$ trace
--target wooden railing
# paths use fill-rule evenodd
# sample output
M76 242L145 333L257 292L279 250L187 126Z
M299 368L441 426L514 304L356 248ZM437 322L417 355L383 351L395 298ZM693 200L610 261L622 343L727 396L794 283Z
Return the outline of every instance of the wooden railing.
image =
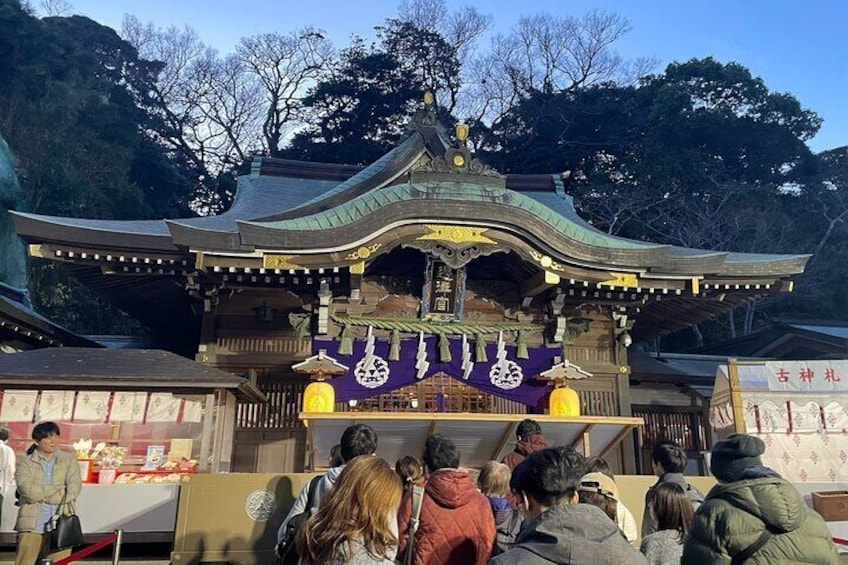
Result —
M434 376L422 382L386 393L359 400L354 408L345 403L337 403L336 411L425 412L526 414L528 408L520 403L482 392L462 382L447 376ZM297 416L301 409L306 382L263 382L258 385L267 398L267 402L263 404L238 403L236 427L240 430L299 429L303 426ZM581 400L583 414L595 416L618 416L615 391L608 390L577 390Z
M600 416L615 416L619 415L617 405L615 391L577 390L581 403L581 413L585 415Z
M276 382L259 383L259 389L268 397L265 404L256 404L238 403L236 425L237 429L282 429L301 428L302 424L298 417L303 401L303 393L308 383Z
M648 450L653 448L654 444L659 441L671 440L679 444L689 453L696 453L709 450L711 442L709 426L705 425L703 408L686 406L672 407L633 406L633 416L643 418L644 425L638 429L638 440L640 448Z
M483 392L446 375L437 375L418 383L358 401L354 409L358 411L402 412L492 413L524 414L527 410L525 405ZM337 404L337 410L351 410L347 404Z
M261 353L304 356L309 354L311 350L311 340L303 338L281 337L218 337L215 343L215 353Z

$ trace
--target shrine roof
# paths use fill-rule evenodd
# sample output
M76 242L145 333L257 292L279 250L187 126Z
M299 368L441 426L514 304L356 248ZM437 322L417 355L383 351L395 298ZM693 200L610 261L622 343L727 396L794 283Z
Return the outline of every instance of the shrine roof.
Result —
M531 215L535 221L545 223L553 230L569 238L591 246L625 249L658 249L666 246L614 237L594 228L581 219L567 217L528 195L507 189L467 182L460 178L450 181L445 180L417 182L393 185L378 191L368 193L330 209L310 215L280 221L262 222L240 222L243 243L250 245L262 245L262 234L274 233L288 239L286 232L319 232L309 236L314 245L323 245L321 234L330 230L348 227L365 221L371 216L379 215L393 205L416 203L410 207L409 219L420 216L428 203L435 202L440 209L440 221L452 219L461 220L471 218L484 221L489 214L493 218L508 218L515 215ZM475 206L474 210L480 214L467 214L468 210L457 203L480 204L487 206ZM394 220L399 220L396 214Z
M5 389L47 386L57 390L78 389L99 389L108 390L123 389L152 390L161 389L173 391L192 392L210 391L216 389L231 389L241 398L253 401L264 400L264 396L252 383L241 377L194 361L164 350L114 350L86 348L57 348L53 347L0 356L0 385Z
M97 343L87 338L74 333L41 315L32 308L23 292L4 284L0 282L0 341L13 341L22 343L29 347L46 347L50 345L58 345L92 347L100 347Z
M366 167L255 157L250 174L239 177L236 197L230 209L217 216L139 221L97 220L12 213L18 234L33 243L58 243L98 249L130 250L177 253L185 249L219 252L251 253L259 249L316 253L333 252L400 226L435 222L476 223L518 235L529 245L553 257L590 264L653 271L664 276L698 276L706 273L738 277L783 277L802 273L809 256L735 253L695 249L617 237L596 228L578 215L572 198L565 193L561 175L519 174L503 176L474 160L463 146L450 148L443 127L419 124L392 150ZM463 168L452 167L445 157L452 151L463 151L472 161Z

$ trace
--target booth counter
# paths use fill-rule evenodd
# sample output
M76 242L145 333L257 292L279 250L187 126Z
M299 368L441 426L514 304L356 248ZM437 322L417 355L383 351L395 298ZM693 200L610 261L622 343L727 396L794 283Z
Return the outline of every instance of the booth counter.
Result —
M356 423L363 423L373 427L379 438L379 455L392 463L405 455L422 455L427 438L435 434L441 434L451 439L461 451L463 467L480 468L491 460L499 461L514 448L517 425L529 416L522 414L418 413L344 412L328 413L302 413L298 415L307 427L307 468L316 469L318 462L323 461L346 427ZM587 416L565 417L533 414L532 418L540 424L543 434L551 445L571 446L580 451L587 457L596 456L605 457L638 426L643 424L642 418Z
M84 484L76 507L87 541L92 541L109 534L120 528L125 532L124 540L128 542L168 542L173 540L177 516L180 485L161 484L137 485L108 485ZM2 519L0 519L0 540L4 545L15 544L14 526L18 511L14 497L10 496L3 499Z

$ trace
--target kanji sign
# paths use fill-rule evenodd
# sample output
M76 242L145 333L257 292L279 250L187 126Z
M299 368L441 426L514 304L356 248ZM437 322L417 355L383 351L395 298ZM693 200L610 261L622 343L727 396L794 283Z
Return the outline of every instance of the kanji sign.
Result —
M427 320L450 321L462 321L465 288L465 273L464 268L454 269L438 259L428 257L422 303L422 319Z
M848 392L848 387L845 383L848 378L848 361L844 360L822 361L771 361L766 363L769 391L793 391L810 392L829 391Z

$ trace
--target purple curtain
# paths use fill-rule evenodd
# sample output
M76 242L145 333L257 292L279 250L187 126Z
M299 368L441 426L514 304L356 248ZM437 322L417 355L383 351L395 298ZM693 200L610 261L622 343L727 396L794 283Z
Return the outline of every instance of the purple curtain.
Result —
M337 402L366 398L416 383L416 355L418 348L418 339L401 340L399 361L388 361L389 343L378 339L375 343L374 355L380 358L385 364L378 360L377 364L381 369L369 388L361 383L369 381L361 375L358 381L356 367L365 357L365 341L354 341L352 355L339 355L338 350L339 341L334 340L323 341L315 339L313 343L313 354L322 348L329 355L350 368L346 374L333 378L330 382L334 388ZM508 386L515 386L507 390L493 383L490 373L497 362L497 344L486 344L487 361L483 363L476 362L466 382L476 389L536 408L551 387L532 378L553 366L555 356L561 355L561 349L557 347L528 348L529 359L517 359L515 346L506 346L507 360L511 362L512 381ZM438 337L425 337L426 349L426 359L430 364L424 379L441 372L462 381L462 341L457 338L450 338L451 362L441 362L439 354ZM469 340L472 361L475 360L473 340Z

